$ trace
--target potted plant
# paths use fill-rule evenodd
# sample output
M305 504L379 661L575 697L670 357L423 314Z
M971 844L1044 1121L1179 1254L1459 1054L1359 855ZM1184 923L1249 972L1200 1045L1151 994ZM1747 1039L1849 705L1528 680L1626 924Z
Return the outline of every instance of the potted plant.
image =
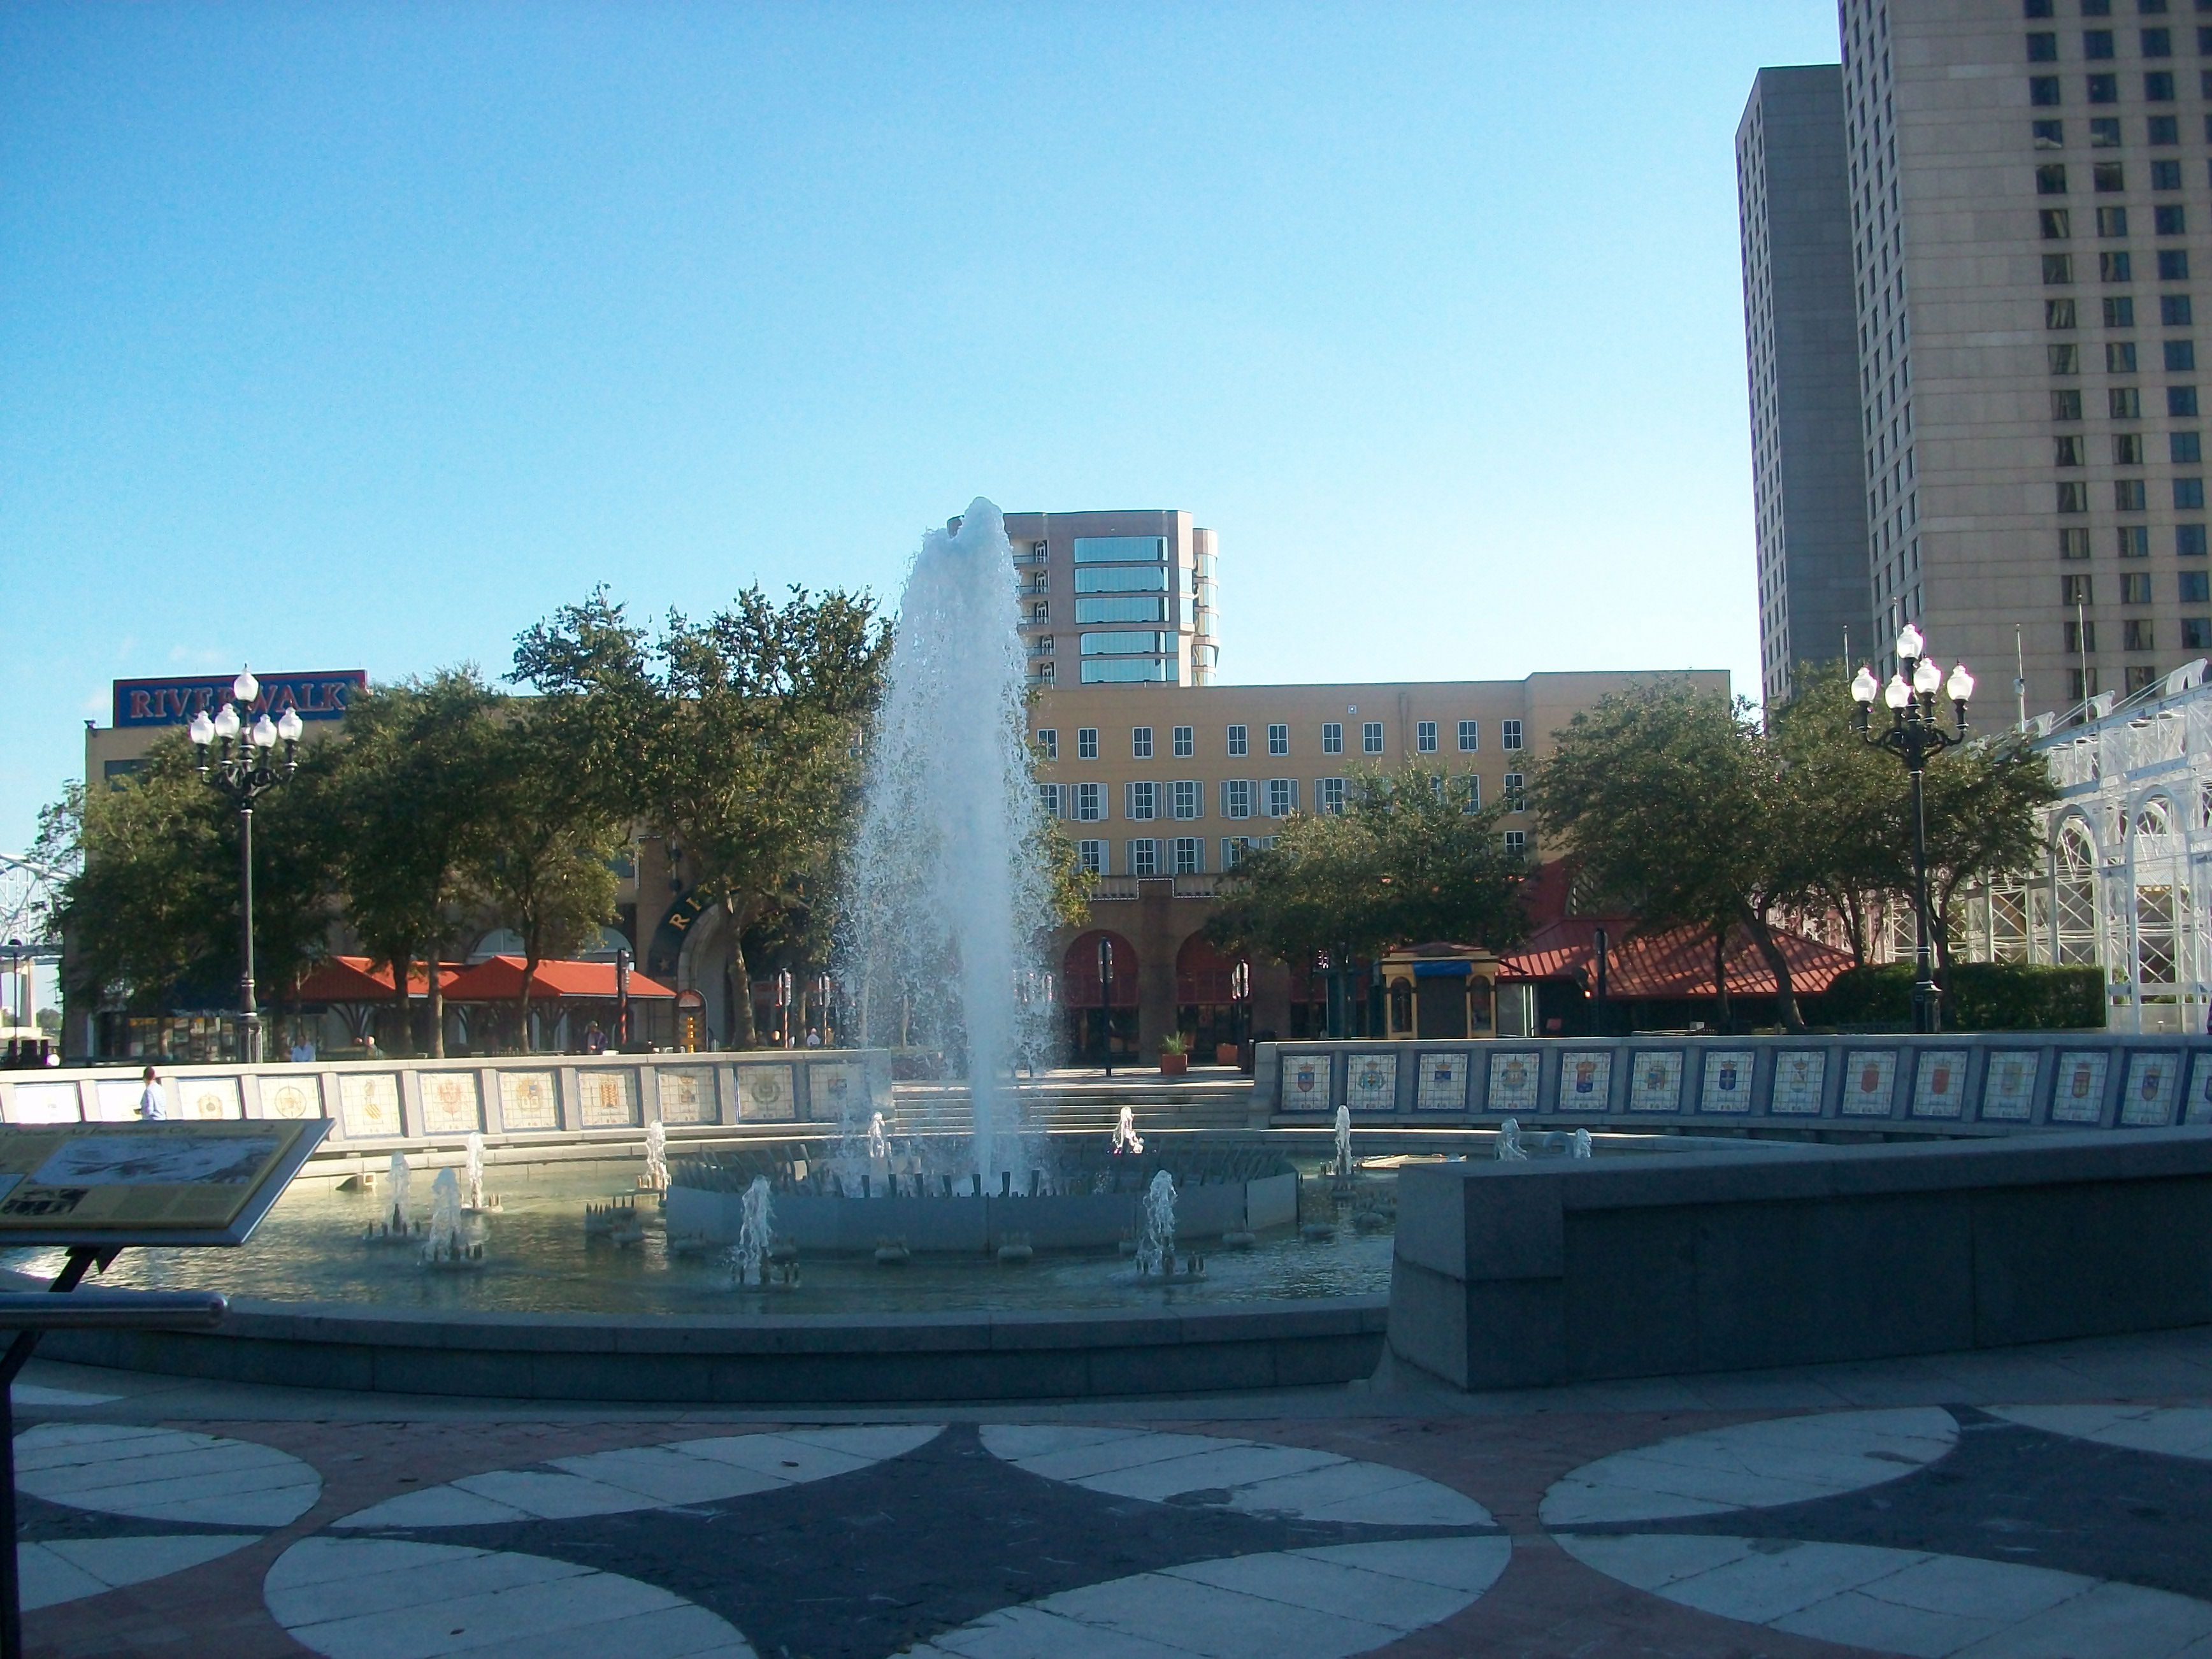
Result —
M1163 1076L1182 1075L1187 1073L1188 1066L1188 1042L1179 1031L1163 1037L1160 1045L1160 1072Z

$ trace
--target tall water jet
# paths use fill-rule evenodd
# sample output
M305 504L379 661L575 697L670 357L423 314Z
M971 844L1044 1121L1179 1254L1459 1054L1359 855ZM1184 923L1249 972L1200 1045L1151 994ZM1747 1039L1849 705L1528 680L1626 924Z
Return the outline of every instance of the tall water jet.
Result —
M766 1282L764 1265L771 1246L772 1201L770 1188L765 1177L756 1176L742 1197L739 1235L731 1255L737 1285Z
M466 1184L465 1207L480 1212L486 1207L483 1187L484 1159L484 1144L481 1132L471 1130L465 1142L465 1177Z
M390 1228L394 1236L405 1237L411 1230L411 1170L404 1152L396 1150L391 1154L388 1172L391 1202L387 1214Z
M670 1174L666 1160L666 1133L664 1124L657 1120L647 1127L645 1146L646 1169L641 1185L649 1190L665 1192L670 1185Z
M870 751L865 802L839 955L842 979L857 995L869 1041L941 1044L965 1072L974 1114L969 1168L988 1191L1024 1158L1016 1071L1041 1064L1050 1040L1050 1003L1019 992L1040 981L1039 945L1053 921L1024 710L1025 667L1012 557L998 508L979 497L959 520L926 537L906 580L884 701Z
M1339 1181L1348 1181L1352 1175L1352 1136L1351 1115L1348 1106L1341 1104L1336 1109L1334 1135L1335 1155L1334 1173Z
M1172 1176L1165 1169L1157 1171L1143 1199L1144 1225L1134 1259L1139 1273L1151 1277L1173 1273L1175 1265L1176 1188Z

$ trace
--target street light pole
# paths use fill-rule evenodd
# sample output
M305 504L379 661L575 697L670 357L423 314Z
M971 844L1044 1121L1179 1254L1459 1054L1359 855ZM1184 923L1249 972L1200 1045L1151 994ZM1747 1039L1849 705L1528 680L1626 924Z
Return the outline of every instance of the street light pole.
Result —
M254 802L264 791L290 779L297 769L296 749L304 725L295 709L289 708L274 722L264 711L246 728L243 719L260 693L259 684L248 670L243 670L232 686L233 699L211 718L204 708L192 717L187 733L199 752L198 774L236 804L240 817L240 962L238 1048L240 1063L256 1064L261 1058L253 955L252 827ZM274 761L273 752L280 740L284 746L281 761Z
M1962 663L1954 665L1946 684L1940 666L1924 655L1924 640L1916 627L1907 624L1895 643L1900 667L1885 688L1879 685L1869 666L1863 665L1851 684L1852 695L1859 706L1859 727L1863 741L1896 755L1907 769L1911 782L1915 891L1916 975L1912 996L1914 1032L1927 1035L1940 1030L1940 1004L1932 973L1930 910L1928 889L1923 775L1929 757L1966 740L1968 708L1975 681ZM1891 726L1878 732L1871 727L1871 709L1878 692L1893 714ZM1936 690L1941 685L1953 705L1953 728L1944 729L1936 716Z

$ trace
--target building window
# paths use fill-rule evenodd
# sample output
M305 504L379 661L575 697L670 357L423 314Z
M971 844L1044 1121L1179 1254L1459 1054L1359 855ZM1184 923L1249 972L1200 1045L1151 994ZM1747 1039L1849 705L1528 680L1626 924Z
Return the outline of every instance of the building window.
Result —
M2125 690L2130 696L2152 687L2160 678L2160 671L2154 665L2130 665L2125 669Z
M1037 679L1042 682L1047 682L1054 680L1055 677L1055 665L1051 659L1044 659L1037 665L1036 672Z
M2106 298L2102 302L2103 325L2109 329L2133 329L2135 321L2132 296L2118 295Z
M2191 650L2204 650L2212 647L2212 617L2200 617L2181 619L2182 648Z
M1226 753L1231 757L1246 757L1249 753L1249 736L1247 726L1241 724L1229 725L1226 729Z
M2207 532L2204 524L2184 524L2176 526L2176 554L2180 556L2204 556L2207 552Z
M2162 159L2151 162L2151 187L2154 191L2179 192L2183 188L2181 163L2178 160Z
M2064 209L2045 209L2039 211L2039 224L2042 240L2063 240L2070 239L2070 217L2069 210Z
M2072 343L2047 345L2046 352L2049 372L2057 375L2071 375L2079 374L2079 348Z
M1417 751L1420 753L1436 753L1438 747L1437 723L1432 720L1417 722Z
M1147 726L1132 728L1132 757L1137 759L1149 759L1153 757L1153 730Z
M2148 558L2149 553L2148 526L2120 526L2116 531L2118 555L2124 559Z
M2062 604L2068 606L2081 606L2094 604L2092 578L2086 574L2062 576Z
M2077 434L2061 435L2054 439L2054 465L2058 467L2079 467L2086 465L2084 438Z
M2189 280L2188 256L2185 250L2175 249L2159 250L2155 257L2158 280L2165 282L2185 282Z
M2122 162L2096 162L2092 168L2093 188L2098 192L2112 193L2124 191L2124 169ZM2063 170L2062 167L2057 170L2061 178L2058 191L2041 193L2064 193Z
M1177 837L1173 842L1173 874L1179 876L1202 874L1202 857L1203 840L1196 837Z
M2197 431L2172 432L2169 436L2170 461L2179 464L2196 464L2201 461L2201 439Z
M1098 732L1097 728L1082 727L1078 730L1078 759L1096 760L1098 757Z
M1125 784L1125 805L1127 817L1133 821L1151 821L1158 816L1158 785L1149 781L1133 781Z
M1128 842L1128 874L1138 877L1147 877L1158 875L1158 841L1150 838L1135 838Z
M2170 71L2153 71L2145 73L2143 79L2145 101L2156 103L2175 101L2175 76Z
M2148 118L2147 125L2148 142L2152 145L2172 146L2179 143L2179 121L2177 117L2154 115Z
M1176 781L1170 787L1170 801L1172 816L1178 820L1195 820L1202 815L1202 793L1200 784L1195 781Z
M1473 814L1480 812L1481 802L1480 780L1477 775L1469 774L1462 780L1462 809L1465 813Z
M1221 843L1221 868L1225 872L1236 869L1252 848L1251 837L1222 837Z
M2097 650L2094 621L2068 621L2064 625L2064 648L2069 654L2093 653Z
M2212 603L2212 574L2202 570L2179 572L2178 578L2178 597L2181 603Z
M2095 210L2096 234L2101 238L2124 238L2129 234L2127 209L2124 206L2098 207Z
M2131 281L2131 255L2125 250L2099 254L2100 280L2107 283L2124 283Z
M2113 374L2132 374L2136 372L2137 361L2136 344L2132 342L2107 342L2106 345L2106 372Z
M1188 758L1194 756L1194 728L1189 726L1179 726L1172 728L1172 743L1174 757L1180 758Z
M2062 514L2076 514L2087 512L2087 484L2082 481L2059 482L2056 486L2057 511Z
M2081 394L2078 388L2056 389L2051 394L2052 419L2060 422L2071 422L2082 420Z
M2043 119L2032 122L2032 136L2034 147L2039 149L2058 149L2063 147L2063 122L2057 119Z
M1253 783L1249 780L1227 780L1222 783L1222 813L1224 817L1234 819L1245 819L1253 815Z
M2199 415L2197 390L2194 386L2169 386L2166 390L2167 414L2172 418L2193 418Z
M1030 606L1029 620L1031 624L1041 624L1048 623L1050 619L1048 601L1039 601Z
M1267 785L1267 816L1277 818L1290 817L1297 809L1297 789L1296 779L1268 779Z
M2068 560L2086 560L2091 556L2090 533L2087 528L2069 528L2060 531L2060 557Z
M2123 140L2120 120L2114 118L2094 118L2089 120L2090 141L2093 149L2121 148Z
M2114 387L2108 391L2108 411L2111 417L2116 420L2141 418L2140 391L2134 387Z
M2176 477L2172 482L2173 505L2178 509L2201 510L2206 506L2203 477Z
M1322 746L1323 754L1337 754L1342 752L1344 741L1342 723L1328 721L1322 726Z
M2077 704L2098 694L2099 684L2098 671L2094 666L2086 671L2076 669L2069 671L2069 700Z
M1085 839L1078 842L1079 860L1081 870L1086 875L1103 876L1108 873L1107 867L1106 842L1101 840Z
M1094 782L1085 782L1075 785L1075 817L1081 822L1098 822L1103 819L1103 785Z
M2148 605L2151 603L2150 578L2148 572L2130 572L2121 574L2121 603L2124 605Z
M2164 367L2167 372L2193 372L2196 368L2192 340L2168 340L2162 343Z
M2146 510L2146 490L2144 481L2138 479L2122 479L2114 481L2114 508L2120 512L2139 512Z
M1508 852L1516 854L1524 853L1526 848L1526 836L1524 831L1510 830L1504 832L1504 846Z
M1270 724L1267 729L1268 752L1270 756L1286 756L1289 752L1288 726L1282 724Z
M1059 757L1057 733L1055 729L1042 729L1036 733L1036 741L1044 760L1055 763Z
M1383 727L1382 722L1365 722L1363 726L1363 752L1369 754L1379 754L1383 752Z
M1457 722L1457 742L1459 751L1464 753L1479 751L1479 722L1471 719Z
M1518 719L1500 721L1500 735L1501 747L1507 751L1516 751L1522 749L1522 724Z
M2115 32L2109 30L2089 30L2083 33L2083 54L2085 58L2094 61L2111 60L2115 57Z
M2160 296L2160 323L2166 326L2189 326L2193 321L2191 300L2187 295L2168 295Z
M2069 284L2075 280L2070 253L2041 255L2043 279L2046 284Z
M2154 650L2154 631L2150 619L2131 619L2124 621L2123 650L2133 652L2149 652Z
M2068 190L2066 169L2063 162L2039 165L2034 171L2038 193L2045 195L2065 195Z
M1346 781L1341 778L1324 778L1317 781L1316 804L1319 812L1328 815L1340 815L1346 810Z
M2166 27L2143 28L2141 32L2141 53L2146 58L2166 58L2172 55L2171 30ZM2163 0L2158 0L2157 5L2145 5L2142 8L2146 13L2163 9Z
M2076 327L2076 313L2075 301L2071 297L2045 301L2046 329L2054 331L2071 330Z
M1056 783L1039 783L1036 787L1040 807L1046 817L1057 820L1062 816L1062 787Z
M1501 799L1505 810L1509 812L1521 812L1526 810L1523 775L1517 772L1510 772L1504 775L1502 781Z
M2087 100L2093 105L2105 105L2116 104L2118 100L2118 82L2117 75L2101 74L2087 76Z
M2112 450L2114 465L2130 466L2143 465L2143 449L2142 434L2138 433L2116 434L2112 440Z
M2056 32L2031 32L2026 36L2027 60L2032 63L2055 63L2058 60L2057 37Z

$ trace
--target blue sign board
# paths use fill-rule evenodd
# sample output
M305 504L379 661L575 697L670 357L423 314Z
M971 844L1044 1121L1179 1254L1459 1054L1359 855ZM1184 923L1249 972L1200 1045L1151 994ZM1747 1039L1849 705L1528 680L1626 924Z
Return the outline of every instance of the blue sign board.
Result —
M185 725L202 709L214 714L230 699L234 674L216 678L125 680L113 682L113 726L118 728ZM305 721L341 719L353 694L368 684L365 670L258 675L261 693L251 709L243 712L249 720L263 712L276 716L291 708Z

